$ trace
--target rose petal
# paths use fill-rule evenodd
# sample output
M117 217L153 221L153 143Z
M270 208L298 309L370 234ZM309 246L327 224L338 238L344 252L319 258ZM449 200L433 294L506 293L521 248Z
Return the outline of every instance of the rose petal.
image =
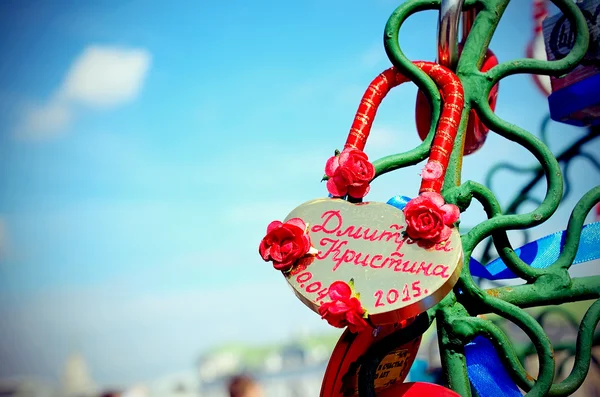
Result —
M404 211L410 211L415 208L421 205L425 202L429 201L426 197L418 196L409 201L406 205Z
M346 303L341 300L337 300L333 302L333 304L329 307L328 312L334 315L345 313L349 311L350 309Z
M270 258L270 247L266 246L265 244L261 244L259 247L259 253L264 261L268 261Z
M419 230L428 230L435 225L435 221L434 216L431 211L430 211L419 213L415 220L415 228Z
M326 313L327 313L329 308L332 304L332 302L325 302L321 304L318 309L320 315L322 316Z
M346 196L348 187L344 180L338 177L331 177L327 182L326 186L328 191L332 196L337 197L341 197Z
M329 324L337 328L344 328L346 325L345 318L340 318L328 316L327 315L323 317Z
M433 192L424 192L420 194L420 197L422 197L429 200L439 208L445 204L445 200L444 199L439 193Z
M349 154L353 157L358 160L361 160L368 161L368 156L364 151L357 149L353 149L349 151Z
M357 310L352 310L347 312L346 317L347 321L350 323L356 324L361 322L360 320L364 321L362 317L364 313L364 309L360 306L360 302Z
M361 198L365 196L369 189L368 184L373 178L375 174L374 166L368 161L368 157L362 150L354 149L344 149L337 157L329 159L326 165L326 173L329 177L327 188L330 194L336 197L342 197L346 195L352 185L352 197Z
M360 302L356 297L352 297L349 302L349 306L352 311L360 315L362 315L364 312L364 308L363 308L361 303Z
M275 261L280 262L283 260L283 257L280 250L280 246L278 245L272 245L270 248L269 256Z
M440 234L439 239L437 239L436 243L439 243L448 240L452 233L452 229L450 227L446 226L445 225Z
M365 175L359 174L355 174L357 175L352 175L348 178L347 179L352 182L350 185L356 187L365 186L363 185L368 185L372 178L367 178L363 176Z
M340 153L339 158L339 163L341 167L342 167L346 166L349 160L351 155L352 149L345 149Z
M325 174L330 177L334 176L336 171L339 167L339 158L338 156L334 156L330 158L329 158L326 164L325 170Z
M293 251L295 247L295 245L293 241L286 241L281 244L280 247L280 251L282 255L286 255Z
M374 176L375 171L373 165L368 160L368 156L360 150L356 149L349 149L343 151L340 155L339 163L340 165L340 170L346 170L350 175L347 179L355 183L362 183L366 181L370 181Z
M349 332L358 333L363 331L368 328L368 323L361 317L357 316L352 313L348 313L347 318Z
M427 249L434 247L437 242L435 241L436 240L432 241L425 239L420 239L416 241L417 245L422 248Z
M268 225L267 230L267 234L268 234L272 231L282 226L283 224L283 223L277 220L275 220Z
M350 185L354 180L354 176L350 169L346 167L342 167L340 166L336 172L335 176L344 180L346 185Z
M346 319L348 323L348 325L356 325L358 322L358 316L353 312L347 312L346 317Z
M291 225L297 227L303 231L304 232L306 228L306 223L300 218L292 218L286 222L287 225Z
M436 179L442 176L443 172L443 166L438 161L430 160L425 166L422 171L421 175L424 180L429 180Z
M372 163L368 162L366 162L365 165L365 175L368 179L370 181L375 175L375 169Z
M321 304L318 311L322 318L326 320L330 325L341 328L347 326L351 332L359 332L369 326L363 318L365 312L357 298L352 296L352 288L346 283L342 281L335 281L329 288L329 295L332 301Z
M348 194L354 198L362 198L366 196L370 190L370 185L368 184L363 184L365 185L356 186L352 186L348 187Z
M306 233L302 235L302 247L306 254L311 247L311 241L309 236Z
M455 205L451 204L446 204L441 207L442 212L443 210L444 212L444 223L449 226L456 222L459 218L460 216L460 212L459 208Z
M289 270L293 265L293 263L295 262L287 260L289 261L281 262L273 262L273 266L276 270L285 271Z
M342 328L346 326L345 317L346 319L345 311L340 314L333 314L332 312L334 304L333 302L328 302L322 304L319 308L319 313L323 319L324 319L331 325L335 327Z
M330 285L328 293L331 300L334 301L346 299L350 298L352 291L350 286L346 283L342 281L335 281Z

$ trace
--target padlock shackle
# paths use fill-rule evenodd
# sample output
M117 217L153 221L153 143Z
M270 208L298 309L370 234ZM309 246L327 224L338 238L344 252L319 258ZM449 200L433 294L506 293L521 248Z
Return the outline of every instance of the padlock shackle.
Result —
M440 11L438 21L438 28L437 47L438 53L437 62L441 65L446 67L451 70L455 70L458 60L458 31L460 18L464 2L464 0L441 0Z
M462 11L462 36L461 40L464 44L470 32L474 22L477 15L477 10L474 8L471 9L466 11Z
M462 27L461 42L465 42L470 32L477 14L477 10L473 8L464 12L463 9L464 0L442 0L440 10L438 21L438 30L437 45L438 51L437 62L453 71L455 70L459 59L458 42L458 32L459 24L462 14Z
M442 111L432 144L429 158L426 168L427 172L422 172L422 181L419 193L427 191L440 193L459 126L464 106L464 94L462 84L456 75L446 68L436 63L420 61L413 62L413 64L429 75L436 84L441 92L444 99ZM391 89L409 80L406 76L399 72L394 66L383 72L372 81L362 98L353 122L344 149L355 149L364 150L377 110L383 99Z

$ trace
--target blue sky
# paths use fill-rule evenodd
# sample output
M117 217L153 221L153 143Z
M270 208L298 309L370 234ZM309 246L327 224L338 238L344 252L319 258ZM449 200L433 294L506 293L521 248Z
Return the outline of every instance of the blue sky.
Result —
M362 93L372 78L389 66L381 41L384 24L397 3L389 0L333 2L177 2L137 1L1 3L0 8L0 251L0 357L0 377L18 375L57 376L67 355L75 349L85 354L94 377L100 382L127 383L190 367L203 350L230 340L257 342L284 339L298 333L330 331L329 327L294 298L281 276L258 258L257 246L269 221L282 218L301 202L327 195L320 181L326 159L343 144ZM398 87L383 103L366 150L372 159L414 147L419 142L414 123L415 86ZM528 76L513 76L501 83L497 114L536 133L548 107ZM532 30L528 5L521 1L511 3L491 47L502 61L522 57ZM483 181L487 168L510 155L516 164L532 164L535 160L527 152L491 134L483 150L465 159L464 179ZM428 12L412 17L401 31L401 43L410 59L434 60L436 13ZM415 195L419 182L419 166L377 179L368 199L381 202L396 194ZM600 177L582 162L573 167L575 197L600 182ZM583 131L554 123L551 128L553 149L558 150ZM571 199L538 235L563 229L573 203ZM506 173L495 187L504 203L509 199L519 178ZM477 207L463 215L463 224L474 224L483 218Z

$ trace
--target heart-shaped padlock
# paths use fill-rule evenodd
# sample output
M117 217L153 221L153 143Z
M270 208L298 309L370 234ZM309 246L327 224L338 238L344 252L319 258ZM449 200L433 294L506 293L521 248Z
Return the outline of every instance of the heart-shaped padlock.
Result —
M275 221L270 224L258 250L265 261L271 261L276 269L282 271L287 281L302 302L336 327L348 327L351 332L358 332L378 326L397 323L416 316L436 304L451 290L459 276L462 264L462 248L459 234L454 225L459 216L459 208L446 202L440 194L463 107L462 87L457 77L447 69L437 64L426 62L414 62L417 66L432 77L444 95L445 102L428 161L423 172L419 196L409 201L402 211L388 204L374 202L354 203L341 199L347 195L360 200L369 190L369 182L374 176L374 168L363 151L378 107L385 95L394 87L408 80L393 67L383 72L370 84L363 97L348 136L344 150L328 160L325 171L329 178L327 188L334 198L311 200L294 209L283 222Z
M287 280L300 300L316 312L329 296L329 287L338 280L353 281L354 290L360 292L360 302L374 325L395 323L423 312L438 302L451 290L459 274L462 253L459 233L454 227L450 237L442 244L437 244L427 250L401 233L406 227L405 213L389 204L375 202L355 204L339 199L326 199L309 201L296 208L287 216L286 220L301 218L308 226L308 230L313 246L319 250L309 267L286 274Z

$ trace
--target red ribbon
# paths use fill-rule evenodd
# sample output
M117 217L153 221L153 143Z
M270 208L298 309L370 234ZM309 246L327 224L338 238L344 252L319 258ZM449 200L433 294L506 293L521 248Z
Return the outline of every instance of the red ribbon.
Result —
M533 9L534 31L534 36L542 32L543 27L542 26L543 20L547 17L548 13L546 4L546 0L533 0Z

